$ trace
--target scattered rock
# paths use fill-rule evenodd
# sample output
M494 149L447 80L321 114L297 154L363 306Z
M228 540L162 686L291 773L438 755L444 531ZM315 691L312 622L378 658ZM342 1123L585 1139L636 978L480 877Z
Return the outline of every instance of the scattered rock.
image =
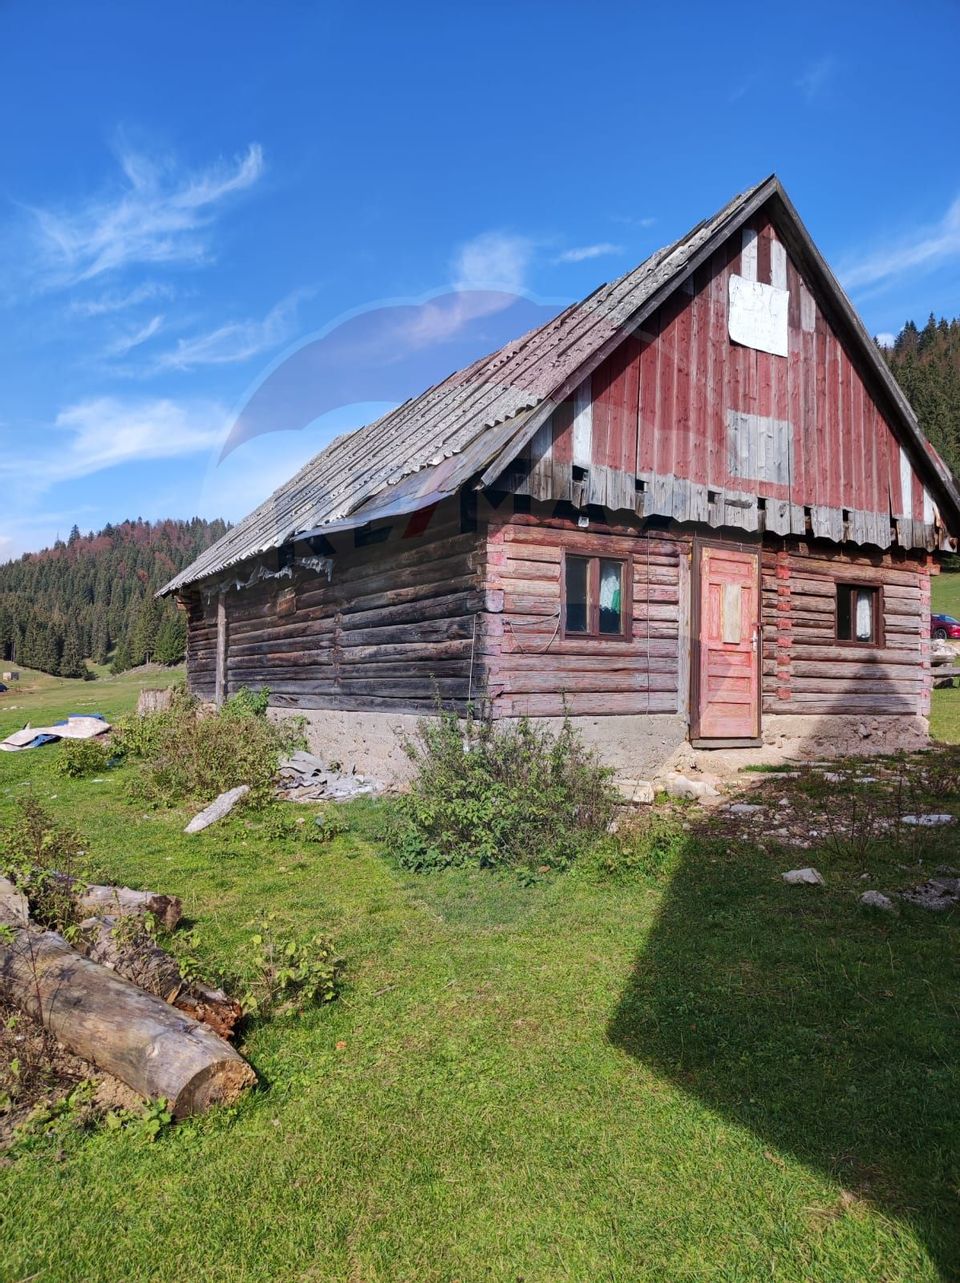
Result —
M760 804L742 803L734 803L727 808L729 815L745 816L752 815L763 811L764 807Z
M933 827L953 823L955 819L954 815L942 813L933 813L920 815L910 814L902 817L902 823L912 826Z
M249 785L240 785L222 794L206 808L191 819L184 829L185 833L192 834L203 830L226 816L249 791Z
M960 878L936 877L899 893L901 899L933 912L944 912L953 908L960 904Z
M655 796L655 790L653 785L650 781L625 779L617 782L617 788L626 802L634 804L653 804Z
M862 906L879 910L886 912L896 912L896 907L893 901L885 895L875 890L868 890L861 894L859 898L859 902Z
M20 892L11 880L0 877L0 923L11 925L26 925L29 920L29 906L27 897Z
M696 781L676 772L668 772L661 781L664 789L670 796L681 798L691 798L699 800L706 798L715 798L720 796L719 791L706 780Z
M811 867L787 871L782 874L783 881L791 885L824 885L824 880L819 871Z
M343 800L358 796L375 794L380 791L380 785L374 780L359 774L342 772L326 765L321 759L305 751L299 751L279 763L279 773L278 794L285 799L300 802L333 801Z

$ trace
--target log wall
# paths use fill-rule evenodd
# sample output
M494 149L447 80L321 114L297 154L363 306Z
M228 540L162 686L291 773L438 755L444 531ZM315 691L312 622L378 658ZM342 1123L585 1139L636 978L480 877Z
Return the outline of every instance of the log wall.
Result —
M242 686L271 689L271 704L279 706L374 711L420 711L432 708L437 697L454 706L464 706L470 697L480 613L483 602L481 579L482 543L476 531L463 531L455 504L449 510L436 512L424 531L422 520L397 523L378 532L385 537L358 549L350 532L333 542L331 576L297 569L291 577L268 578L247 589L228 589L224 598L227 630L225 694L229 697ZM209 699L215 692L217 598L190 600L188 671L191 689Z
M683 606L681 589L691 537L621 527L618 531L581 530L571 521L519 515L506 522L491 525L487 547L488 612L485 625L483 650L487 692L495 716L560 716L566 710L572 715L639 714L676 711L685 701L685 649L680 643ZM632 569L632 634L629 639L562 637L561 569L564 549L575 554L630 557Z
M931 680L929 653L930 564L926 560L858 555L839 549L803 546L764 551L762 562L762 711L785 714L928 715ZM882 646L839 645L836 641L836 586L838 582L880 587L882 599Z
M464 529L459 510L451 505L428 520L384 528L382 540L357 548L349 534L332 550L332 576L302 570L224 594L226 627L225 694L268 685L274 706L369 712L416 712L432 710L437 698L458 709L484 701L494 716L575 716L683 714L689 705L691 564L692 529L650 529L637 519L607 525L593 520L587 530L545 505L534 513L495 510L485 514L478 530ZM762 711L767 714L927 715L929 705L929 575L935 568L926 554L878 553L768 537L762 551ZM562 636L562 571L563 552L630 558L632 592L630 637L623 639ZM862 581L882 589L883 646L840 645L835 641L836 583ZM212 700L216 691L218 594L188 599L188 675L192 691Z

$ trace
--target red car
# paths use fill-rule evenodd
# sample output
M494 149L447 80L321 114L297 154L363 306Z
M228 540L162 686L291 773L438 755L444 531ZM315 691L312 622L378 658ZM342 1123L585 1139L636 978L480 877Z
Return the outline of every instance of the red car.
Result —
M931 614L930 637L940 639L960 639L960 620L947 614Z

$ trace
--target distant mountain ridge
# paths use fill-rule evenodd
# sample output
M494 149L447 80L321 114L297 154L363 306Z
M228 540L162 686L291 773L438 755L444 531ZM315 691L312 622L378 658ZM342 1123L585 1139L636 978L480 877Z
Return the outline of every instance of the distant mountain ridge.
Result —
M0 659L61 676L80 677L86 673L85 657L102 664L112 656L114 672L149 661L174 664L184 657L185 620L172 601L156 602L154 592L226 532L227 522L194 518L190 520L127 520L84 535L75 525L67 540L0 566Z

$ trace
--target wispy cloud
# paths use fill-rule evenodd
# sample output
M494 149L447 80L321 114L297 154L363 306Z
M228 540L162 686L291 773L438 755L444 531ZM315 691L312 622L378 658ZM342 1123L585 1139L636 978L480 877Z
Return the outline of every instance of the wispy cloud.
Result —
M918 228L914 233L849 264L840 274L843 285L851 290L886 282L909 271L929 271L949 260L960 257L960 196L951 205L938 223Z
M158 354L148 372L167 370L187 370L202 366L237 364L275 348L291 337L296 323L297 306L303 291L297 291L278 303L261 319L250 319L226 323L206 333L179 339L173 348Z
M78 403L60 412L54 425L67 435L67 446L53 463L60 478L83 476L125 463L188 456L212 449L222 439L228 418L225 408L215 401L176 401L165 399L128 400L105 396Z
M651 216L638 216L621 214L611 215L611 221L626 226L643 230L648 229L656 223L656 218Z
M555 259L555 263L577 263L605 256L623 253L623 246L609 242L601 242L593 244L571 248L561 252Z
M218 162L196 173L185 173L170 162L162 163L135 151L123 151L119 158L123 178L115 194L90 200L78 209L68 212L39 208L33 210L41 262L51 284L65 286L76 285L132 265L174 263L202 263L210 254L208 230L218 206L227 198L254 185L264 171L263 152L255 142L233 162Z
M159 313L133 331L118 336L105 348L104 355L108 357L121 357L148 341L158 333L163 328L165 317Z
M462 245L457 253L454 264L454 281L456 288L466 290L495 290L513 293L523 292L527 285L527 276L536 245L532 238L498 231L489 231L479 235Z
M807 66L795 82L796 86L808 101L812 102L819 98L833 76L837 66L835 58L831 55L826 55Z
M887 348L892 348L896 342L896 335L890 332L882 332L875 335L875 340L880 347Z
M123 464L190 456L210 450L222 440L228 423L228 412L219 402L203 400L175 401L163 398L131 399L103 396L72 404L58 414L51 430L35 435L49 444L47 451L26 453L20 456L8 451L0 461L0 475L10 478L19 492L41 493L59 482L88 476Z
M141 285L123 292L109 292L94 298L73 300L70 305L70 312L79 316L93 318L123 311L147 302L173 298L176 292L171 285L160 282L146 282Z

